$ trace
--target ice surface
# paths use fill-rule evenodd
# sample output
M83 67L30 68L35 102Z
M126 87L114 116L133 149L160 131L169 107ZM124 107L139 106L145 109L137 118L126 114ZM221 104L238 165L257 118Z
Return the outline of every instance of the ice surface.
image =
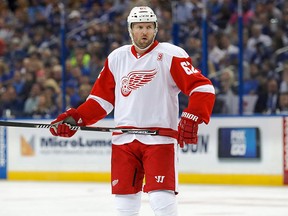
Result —
M110 185L105 183L51 182L9 181L0 181L0 215L3 216L96 216L115 216L114 203L113 195L110 194ZM269 187L209 185L179 185L180 192L178 198L179 216L281 216L288 216L288 187ZM143 194L142 199L141 216L154 216L150 208L147 194Z

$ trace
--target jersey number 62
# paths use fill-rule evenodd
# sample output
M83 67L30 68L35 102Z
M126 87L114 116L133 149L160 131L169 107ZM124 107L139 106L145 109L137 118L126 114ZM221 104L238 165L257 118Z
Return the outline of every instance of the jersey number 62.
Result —
M191 62L186 61L185 62L181 62L181 65L184 70L188 76L189 75L190 75L194 73L198 73L199 71L193 67L190 63Z

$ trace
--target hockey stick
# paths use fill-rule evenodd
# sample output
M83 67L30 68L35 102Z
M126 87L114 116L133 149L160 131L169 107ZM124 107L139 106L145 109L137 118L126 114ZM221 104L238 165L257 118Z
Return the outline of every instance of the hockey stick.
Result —
M174 132L168 131L164 129L162 130L138 129L119 128L103 127L96 127L76 126L70 126L70 129L73 130L91 131L102 132L116 132L132 134L149 135L156 135L171 136L176 134ZM32 123L16 122L4 121L0 121L0 126L16 127L35 128L49 128L53 126L54 125L48 124Z

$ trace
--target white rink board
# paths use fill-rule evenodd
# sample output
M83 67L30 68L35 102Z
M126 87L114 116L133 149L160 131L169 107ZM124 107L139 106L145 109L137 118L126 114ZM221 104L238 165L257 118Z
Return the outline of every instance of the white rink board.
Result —
M181 153L179 159L180 172L196 173L223 174L267 174L271 175L283 173L283 126L282 117L270 117L266 118L258 117L229 117L231 118L221 117L215 118L214 116L211 120L208 126L202 124L199 128L199 139L197 148L197 151L192 152L192 146L189 146L191 150L186 153ZM261 159L251 159L245 160L241 159L237 160L224 160L218 158L218 127L258 127L260 132L261 155ZM202 136L204 141L201 143Z
M209 125L201 125L199 129L199 142L198 146L194 146L190 145L184 149L179 149L179 173L186 173L221 174L261 174L278 175L283 173L283 134L282 117L213 117ZM111 133L95 132L88 132L78 131L74 137L68 139L66 138L52 137L48 129L20 128L9 127L7 130L7 141L8 171L54 171L110 172L111 138ZM255 127L259 128L261 145L261 155L260 159L251 159L245 160L241 159L225 160L218 158L218 127ZM113 126L113 120L108 120L104 119L95 126ZM48 121L38 121L36 122L49 123Z
M9 171L81 171L85 172L89 171L102 172L106 172L110 170L111 140L111 134L102 132L78 131L73 137L69 138L54 137L50 133L48 129L20 128L15 128L9 127L7 138L8 148L8 163ZM24 149L21 143L25 140L29 146L32 146L32 151L35 153L31 155L25 155L20 151ZM97 126L112 126L114 122L105 120L98 123ZM46 121L36 121L43 123L51 123Z

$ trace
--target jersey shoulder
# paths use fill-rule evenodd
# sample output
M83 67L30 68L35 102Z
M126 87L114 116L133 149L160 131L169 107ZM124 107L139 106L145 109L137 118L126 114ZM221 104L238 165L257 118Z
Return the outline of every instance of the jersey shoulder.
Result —
M182 48L180 47L167 42L161 42L158 47L159 51L160 53L160 51L168 55L176 57L185 58L189 57L189 56L186 51Z
M122 46L118 48L117 48L111 52L108 56L109 59L113 58L121 53L126 52L131 52L131 49L132 45L124 45Z

